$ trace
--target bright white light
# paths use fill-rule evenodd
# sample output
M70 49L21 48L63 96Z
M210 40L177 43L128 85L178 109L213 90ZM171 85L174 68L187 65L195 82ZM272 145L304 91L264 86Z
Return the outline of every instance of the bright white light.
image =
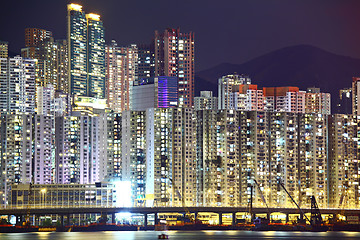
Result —
M126 223L131 223L132 219L132 214L128 212L122 212L120 213L116 213L115 216L117 220L118 221L123 224Z
M114 182L116 191L116 206L119 207L130 207L132 206L131 195L131 182L129 181L116 181L118 182Z

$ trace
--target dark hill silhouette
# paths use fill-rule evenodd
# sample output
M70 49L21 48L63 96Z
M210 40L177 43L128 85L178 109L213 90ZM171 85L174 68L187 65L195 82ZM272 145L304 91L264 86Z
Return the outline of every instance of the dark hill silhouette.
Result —
M257 84L259 87L282 86L296 86L305 91L309 87L320 87L321 91L331 93L333 108L338 98L339 90L343 88L351 88L352 76L360 76L360 59L353 58L334 54L313 46L303 45L296 46L287 47L261 56L242 64L236 64L224 63L209 69L196 73L195 88L197 97L200 90L212 90L217 96L217 82L219 77L236 72L240 74L246 74L250 76L253 84Z

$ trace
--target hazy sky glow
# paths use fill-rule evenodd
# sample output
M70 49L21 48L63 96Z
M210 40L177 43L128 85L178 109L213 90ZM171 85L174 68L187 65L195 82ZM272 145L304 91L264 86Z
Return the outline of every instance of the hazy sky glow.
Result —
M313 45L334 53L360 58L360 4L360 0L193 0L75 0L71 2L82 4L85 11L100 14L106 29L106 42L115 39L121 46L133 43L146 43L150 41L156 29L161 31L167 27L179 27L185 32L194 31L196 42L196 71L205 69L223 62L241 63L268 52L291 45L306 44ZM14 52L20 52L20 48L24 46L24 28L29 27L35 27L47 29L52 31L56 39L66 38L66 4L71 1L59 0L18 0L7 1L1 5L2 11L0 18L1 26L0 39L10 42L10 50Z

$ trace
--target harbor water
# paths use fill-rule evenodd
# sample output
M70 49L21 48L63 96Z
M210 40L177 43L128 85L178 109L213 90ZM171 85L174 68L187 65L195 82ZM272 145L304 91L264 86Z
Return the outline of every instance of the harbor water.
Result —
M169 231L165 232L168 235L170 240L219 240L242 239L260 240L264 239L269 240L274 240L278 239L283 240L288 239L295 240L299 240L303 239L308 240L320 240L324 239L329 240L345 240L360 239L360 232L278 232L272 231L264 232L242 231ZM27 233L0 233L0 239L3 240L153 240L158 239L158 235L162 233L162 232L150 231L119 231L115 232L49 232Z

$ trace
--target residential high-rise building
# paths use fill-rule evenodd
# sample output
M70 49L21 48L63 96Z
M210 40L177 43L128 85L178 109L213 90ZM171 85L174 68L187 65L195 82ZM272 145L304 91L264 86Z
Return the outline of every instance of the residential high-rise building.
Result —
M69 179L69 183L77 183L86 184L91 182L90 178L91 170L91 152L92 148L90 147L92 142L91 139L92 126L91 121L92 120L90 116L71 116L68 120L70 121L69 126L70 131L68 135L70 144L69 148L70 156L68 164L69 175L62 179Z
M0 58L8 58L8 42L2 41L0 41Z
M131 89L131 94L130 109L139 111L142 110L144 111L148 108L162 108L177 107L178 96L177 87L178 82L176 77L159 76L159 77L138 80L133 82Z
M75 4L70 4L67 6L68 12L68 17L67 15L68 25L68 31L67 35L69 68L68 72L69 76L69 93L84 96L88 96L88 84L87 77L88 69L87 67L88 53L87 36L88 38L87 29L87 22L85 14L82 10L82 6Z
M105 42L104 27L99 15L95 14L86 14L87 24L87 36L88 54L87 58L88 64L87 68L88 74L88 96L103 99L105 98Z
M91 13L86 15L81 6L76 4L68 4L68 49L69 69L70 93L82 96L86 96L98 98L105 98L105 51L104 28L99 15Z
M123 181L130 181L132 188L131 196L133 201L133 206L144 206L145 204L146 191L145 187L146 179L146 158L145 151L146 139L146 128L145 124L146 118L144 111L123 111L122 114L121 124L122 126L122 143L121 148L122 170L121 175ZM155 170L160 172L160 169Z
M263 90L264 94L265 106L265 111L288 112L305 113L305 103L306 91L299 91L299 87L264 87Z
M139 80L147 78L155 77L155 58L154 47L154 43L150 44L151 45L141 44L137 45L138 49L138 62L137 66L138 70L137 72L137 76Z
M25 47L31 47L39 45L42 42L51 38L52 36L52 32L47 30L36 28L26 28L25 31Z
M280 181L286 188L295 201L299 202L299 184L300 180L298 174L298 162L300 158L299 153L299 146L302 146L299 140L300 139L299 132L300 128L298 123L299 115L294 112L281 113L279 112L268 112L268 118L270 122L268 128L269 134L268 138L269 142L268 148L269 152L269 157L267 161L269 164L269 173L263 167L263 172L257 176L258 182L260 181L261 186L266 186L269 179L271 184L264 189L269 198L268 204L275 206L281 206L292 207L293 205L292 201L279 185ZM260 160L257 167L261 167L262 165ZM259 195L262 195L258 192Z
M217 110L218 108L218 101L217 97L213 97L213 92L211 91L201 91L199 97L195 97L194 100L194 106L195 110Z
M33 179L33 167L32 163L33 159L33 147L32 143L33 139L33 130L32 126L33 116L29 114L1 114L0 117L0 180L0 205L5 206L9 203L8 199L10 195L11 184L27 183L31 183Z
M57 90L56 92L55 90L54 106L55 116L58 116L71 115L71 107L72 99L70 95L70 94Z
M329 187L329 207L336 208L356 208L359 204L359 179L358 175L359 167L359 160L358 151L356 151L358 143L357 138L358 130L357 121L357 117L353 117L352 115L338 114L328 116L328 127L329 131L328 136L329 141L328 150L328 157L329 161L328 165Z
M130 102L131 88L133 81L137 80L137 71L138 53L137 46L133 44L127 47L119 47L114 40L111 44L106 46L106 51L105 55L106 63L106 97L109 108L117 112L121 112L130 109Z
M117 113L104 109L90 109L89 104L96 106L97 102L86 102L88 98L80 100L75 101L75 110L70 115L65 111L54 116L42 111L37 114L2 114L0 118L0 178L1 194L9 191L9 184L30 183L55 183L64 184L91 183L115 178L119 180L131 182L132 190L131 197L133 206L248 206L252 195L253 207L266 207L264 201L271 207L293 207L291 200L278 183L281 182L296 202L300 202L301 207L311 207L310 195L314 195L320 207L357 208L360 204L360 151L358 147L360 117L351 115L327 115L316 113L309 113L223 110L195 110L191 108L148 108L143 111L127 111ZM9 200L2 194L2 204ZM62 98L55 94L55 99Z
M70 176L70 172L76 171L70 163L71 161L75 161L77 155L73 152L70 151L78 149L73 145L76 144L76 139L71 139L71 136L77 137L76 135L74 136L75 128L70 128L71 124L71 116L67 115L55 116L55 177L54 182L60 184L67 184L71 182Z
M353 112L352 110L353 115L360 115L360 103L359 105L360 97L360 77L353 77L352 82L352 106Z
M26 28L25 31L25 48L21 49L21 56L26 58L39 59L39 55L38 48L41 43L48 40L52 37L52 32L47 30L36 28Z
M114 113L108 117L111 117L110 121L113 121L112 128L110 125L108 128L110 133L111 133L113 148L112 157L113 161L113 169L112 167L113 173L113 177L117 178L122 179L122 147L121 149L122 143L122 117L120 113Z
M205 152L197 154L202 155L202 159L198 159L197 163L203 166L197 166L197 174L201 174L196 181L202 180L204 188L200 190L203 194L202 200L199 204L210 206L239 206L240 204L240 190L239 178L240 172L239 164L240 150L237 146L239 142L239 133L238 128L239 116L239 112L234 110L223 110L221 111L207 110L197 112L198 119L197 121L200 126L197 126L198 135L203 135L203 143L197 141L197 148L201 146Z
M196 206L196 140L196 128L195 113L193 108L178 108L173 111L173 144L172 163L173 161L172 186L172 206ZM181 198L178 196L177 191L181 193Z
M55 149L55 142L54 115L44 115L34 115L33 124L34 141L33 170L33 179L32 183L39 184L49 184L54 183L54 172L53 172Z
M239 150L241 154L239 157L239 186L241 190L240 197L240 204L243 206L247 206L251 200L251 190L254 189L254 198L253 198L255 205L261 206L263 203L261 196L258 191L254 186L254 180L256 180L263 191L264 197L268 203L271 201L270 189L272 184L273 179L270 174L271 164L270 160L269 135L269 114L263 111L245 111L239 113L239 123L235 123L239 129ZM273 206L276 204L270 204Z
M35 54L36 60L36 69L35 74L36 82L36 87L47 87L47 85L51 85L57 90L61 90L65 92L68 92L68 60L67 44L65 40L59 40L55 41L52 37L50 37L38 42L34 49L35 49L33 55ZM29 51L29 47L22 50L22 57L26 58L31 57Z
M190 108L149 108L145 111L124 111L122 114L122 143L121 147L122 161L122 181L131 181L132 187L132 198L134 206L196 206L196 163L195 140L196 136L195 125L194 110Z
M327 155L327 145L328 123L327 115L315 113L311 114L300 114L298 123L300 128L299 134L300 140L299 138L300 158L299 165L300 181L299 200L303 204L301 205L310 206L311 202L308 196L314 195L319 206L323 207L327 206L327 180L328 182L327 175L328 166Z
M218 101L219 101L218 105L219 109L231 109L230 104L233 91L233 86L248 84L251 84L251 80L248 76L244 75L240 75L236 73L232 74L234 75L227 75L220 78L219 77L218 84Z
M56 87L57 86L56 90L59 90L65 93L69 93L69 82L68 78L69 76L68 71L69 67L68 66L69 62L68 55L68 45L66 40L56 40L57 46L58 46L57 57L57 72L58 76L57 80L58 80Z
M308 88L306 93L305 106L305 112L308 113L331 114L331 97L330 93L322 93L319 88Z
M194 99L194 60L195 56L194 51L194 32L186 33L181 33L179 28L177 29L172 29L168 28L162 34L155 30L155 76L170 76L178 78L178 103L179 107L192 107Z
M29 59L25 59L21 57L17 56L12 58L0 58L0 112L9 113L21 114L25 114L34 113L35 109L35 60Z
M253 111L263 111L264 109L264 97L263 90L258 89L257 85L251 84L247 84L243 85L234 85L232 88L232 92L230 92L230 95L228 109L240 110Z
M310 207L310 195L315 195L320 206L326 207L328 194L327 171L327 116L319 114L306 114L287 112L241 111L229 110L201 110L196 112L196 135L197 161L197 203L206 206L229 206L236 205L245 206L249 205L251 195L253 195L252 201L255 206L265 207L263 197L269 206L278 207L292 207L292 201L280 186L279 181L283 184L294 199L305 207Z
M339 96L338 101L336 107L336 113L339 114L352 114L352 89L350 88L346 88L344 89L340 89L339 92Z
M57 89L59 73L58 72L58 53L59 47L52 37L50 39L42 42L38 44L37 56L36 81L36 86L45 86L45 87L49 84L53 85Z
M172 191L170 178L172 177L174 170L173 171L174 162L172 158L173 147L172 143L173 121L173 109L169 108L148 108L146 111L146 143L145 147L146 167L146 206L150 207L155 206L171 206L172 204L171 198L174 192Z
M37 87L36 92L37 92L36 107L36 113L40 115L49 115L54 116L55 106L54 98L55 96L55 90L53 85L50 84L46 86L48 87Z

